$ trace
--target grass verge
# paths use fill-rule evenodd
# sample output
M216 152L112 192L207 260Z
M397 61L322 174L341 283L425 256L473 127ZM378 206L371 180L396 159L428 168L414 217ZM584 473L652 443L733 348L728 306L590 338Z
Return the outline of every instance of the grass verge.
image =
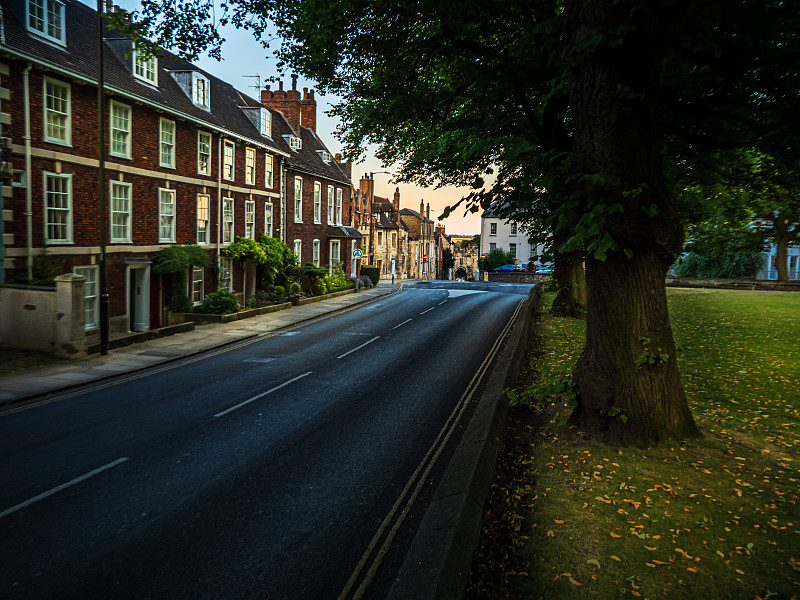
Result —
M800 395L800 295L770 292L670 289L669 300L683 380L693 413L706 437L701 439L643 449L611 447L585 440L566 429L569 408L562 398L545 405L517 405L511 412L507 441L484 519L483 539L473 566L468 598L685 598L787 599L800 597ZM531 334L528 362L517 391L533 382L556 384L570 372L583 345L583 322L542 314Z

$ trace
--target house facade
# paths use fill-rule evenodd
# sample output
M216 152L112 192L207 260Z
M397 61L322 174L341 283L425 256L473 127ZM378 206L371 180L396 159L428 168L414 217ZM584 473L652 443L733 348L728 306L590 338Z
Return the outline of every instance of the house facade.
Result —
M533 261L538 267L541 263L540 258L543 248L529 242L529 238L518 222L497 215L491 207L482 213L481 222L480 254L487 254L496 248L509 252L515 257L515 264L526 265Z
M777 270L777 246L772 244L764 254L764 264L762 269L757 276L758 279L777 280L778 275ZM800 280L800 245L790 245L788 249L788 276L790 280Z
M153 272L153 258L165 247L194 244L208 252L212 267L192 267L187 274L187 295L196 306L208 292L224 288L246 297L254 292L255 267L225 257L223 249L240 237L257 239L263 234L281 239L305 262L349 266L347 248L360 234L344 220L351 215L352 189L344 164L333 158L315 132L316 107L311 90L303 99L295 88L282 95L267 91L257 101L208 73L165 52L151 58L139 53L131 41L110 30L104 31L104 186L107 210L101 215L98 184L101 162L98 147L96 12L76 0L52 0L45 11L41 0L4 0L0 52L0 93L3 97L2 134L9 149L5 157L12 178L3 185L4 281L33 281L41 274L75 273L86 277L86 329L98 327L100 251L104 247L111 330L141 331L167 324L170 305L163 277Z

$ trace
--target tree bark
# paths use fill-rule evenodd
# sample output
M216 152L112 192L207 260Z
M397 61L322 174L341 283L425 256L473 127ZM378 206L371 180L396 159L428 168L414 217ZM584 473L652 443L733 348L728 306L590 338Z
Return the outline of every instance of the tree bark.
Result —
M776 255L777 281L781 282L785 282L789 280L788 264L788 248L790 243L789 224L787 215L783 211L779 211L773 223L774 239L776 246Z
M553 279L556 283L558 290L551 309L554 314L575 318L580 316L586 305L586 285L583 264L583 255L578 253L563 254L559 253L555 255Z
M644 445L666 439L699 435L681 384L667 308L665 274L682 247L682 227L667 192L661 159L662 140L657 124L658 78L664 20L671 18L669 12L658 13L658 4L623 2L616 0L568 0L565 4L564 40L574 128L571 168L584 215L618 204L622 211L605 212L601 233L593 232L594 240L607 235L614 241L603 261L590 256L586 261L587 300L586 317L586 345L573 374L579 400L571 421L608 442ZM636 364L644 356L645 364Z

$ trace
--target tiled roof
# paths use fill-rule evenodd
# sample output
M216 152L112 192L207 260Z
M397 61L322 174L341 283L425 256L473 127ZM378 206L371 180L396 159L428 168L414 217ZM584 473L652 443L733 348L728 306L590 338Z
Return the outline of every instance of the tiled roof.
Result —
M363 234L359 232L357 228L346 226L340 226L329 226L326 235L329 238L338 238L342 237L351 238L364 238Z
M406 209L401 209L400 214L402 216L412 216L424 222L433 223L432 220L423 216L418 212L411 209L404 208Z

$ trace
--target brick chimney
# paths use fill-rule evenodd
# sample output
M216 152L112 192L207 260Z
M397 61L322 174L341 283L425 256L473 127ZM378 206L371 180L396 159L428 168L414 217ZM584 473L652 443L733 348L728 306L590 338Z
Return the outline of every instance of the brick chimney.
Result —
M428 202L426 209L426 213L425 215L427 219L430 219L430 205Z
M400 196L399 187L396 187L396 189L394 193L393 202L393 206L398 216L398 222L399 222L400 200Z
M420 212L419 210L420 217L424 217L424 200L421 200L420 205Z
M313 89L303 88L304 95L300 104L301 116L301 125L315 132L316 122L316 103Z
M344 172L348 179L352 181L352 162L348 160L344 161L341 153L336 153L335 158L339 166Z
M299 135L300 129L301 101L301 94L296 88L297 79L298 75L292 74L293 88L286 93L283 89L283 82L279 82L279 90L273 91L270 90L270 85L266 85L264 90L261 93L261 103L265 106L274 110L281 112L284 116L295 134Z

